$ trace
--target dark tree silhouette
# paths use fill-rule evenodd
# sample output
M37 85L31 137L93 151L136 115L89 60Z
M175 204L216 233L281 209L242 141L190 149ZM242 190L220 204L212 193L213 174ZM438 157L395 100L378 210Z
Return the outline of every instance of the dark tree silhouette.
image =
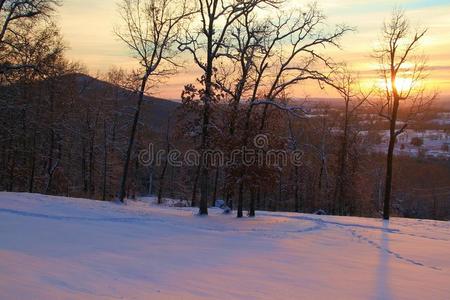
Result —
M413 31L402 10L395 9L390 20L384 24L382 32L382 39L380 47L375 51L375 55L378 60L380 67L380 74L384 87L381 91L381 100L379 103L379 114L389 121L389 139L386 162L386 170L383 215L383 219L389 220L390 215L392 187L394 151L398 136L407 128L409 121L427 108L436 97L435 93L430 95L426 94L426 90L423 81L426 77L426 60L417 55L417 51L423 38L427 32L427 29ZM404 114L401 125L399 124L400 112Z
M140 79L140 84L137 90L138 95L138 99L132 124L130 136L128 144L120 187L119 200L123 202L126 195L126 187L128 171L133 149L134 142L142 104L146 92L148 87L148 81L152 79L157 82L170 75L174 74L179 66L175 60L177 51L175 46L180 34L183 23L193 14L193 10L189 8L187 1L181 0L148 0L144 1L134 0L122 0L120 7L120 11L124 25L116 30L118 37L132 50L133 54L139 61L140 69L136 72L136 77Z

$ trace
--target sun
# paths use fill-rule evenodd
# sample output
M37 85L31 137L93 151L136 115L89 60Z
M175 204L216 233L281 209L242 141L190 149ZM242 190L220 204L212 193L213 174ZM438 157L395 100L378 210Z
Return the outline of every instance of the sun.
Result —
M414 86L414 82L413 82L412 78L401 77L397 77L395 81L395 86L398 92L401 93L407 92L411 90ZM392 85L390 81L389 80L386 84L385 80L379 79L377 84L379 88L386 89L386 88L390 91L392 91Z
M403 92L411 90L413 87L413 80L410 78L397 78L395 82L397 90L400 92Z

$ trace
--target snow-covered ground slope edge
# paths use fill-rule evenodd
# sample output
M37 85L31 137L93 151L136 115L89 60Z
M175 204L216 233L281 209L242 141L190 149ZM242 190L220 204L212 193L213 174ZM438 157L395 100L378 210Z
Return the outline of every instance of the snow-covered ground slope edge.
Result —
M305 215L301 214L259 212L256 219L246 218L239 220L232 215L223 215L213 209L210 217L197 217L191 209L159 207L143 201L129 202L126 206L90 200L17 193L0 193L0 299L329 299L449 299L450 292L450 222L392 219L389 224L373 219Z

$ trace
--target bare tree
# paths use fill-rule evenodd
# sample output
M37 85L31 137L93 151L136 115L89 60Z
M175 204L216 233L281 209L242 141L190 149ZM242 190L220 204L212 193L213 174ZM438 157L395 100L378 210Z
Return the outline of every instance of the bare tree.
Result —
M16 41L21 38L21 33L17 29L23 26L29 21L36 23L36 20L48 17L53 12L55 7L59 4L59 0L0 0L0 75L11 71L26 68L32 68L37 67L30 63L20 64L15 64L4 60L5 56L8 56L8 53L16 48Z
M214 74L218 59L227 57L229 34L229 28L243 15L254 10L259 6L265 4L274 5L279 1L275 0L198 0L200 20L200 27L193 30L186 30L186 35L184 39L180 41L179 49L191 53L195 62L204 73L202 77L202 82L204 89L201 97L203 102L201 135L202 139L200 148L203 152L208 146L209 141L210 109L211 104L214 100L213 81ZM208 185L208 165L202 164L200 169L200 187L201 193L200 197L199 214L203 215L208 213L207 189Z
M344 65L333 79L332 85L339 93L344 103L344 111L340 125L341 132L338 139L339 150L338 154L336 180L334 195L333 212L343 215L349 213L350 205L349 196L346 191L350 187L351 183L348 167L350 164L350 152L357 141L358 132L355 128L354 123L357 116L358 109L367 101L372 91L370 90L366 92L360 87L358 78Z
M126 186L128 170L138 123L142 103L148 87L148 82L152 79L157 82L162 80L163 78L174 74L179 66L175 59L177 52L175 44L179 37L181 26L193 13L185 0L148 0L144 1L136 0L122 0L120 7L120 11L122 19L124 23L123 27L116 30L117 36L130 48L134 55L139 61L140 68L136 76L140 78L140 86L138 89L138 99L127 149L120 189L119 199L122 203L126 195Z
M249 97L252 90L253 82L252 80L255 76L255 64L257 59L261 54L263 49L261 45L267 32L265 22L260 22L253 11L246 11L242 15L230 29L229 33L233 41L228 45L227 54L227 58L231 61L227 64L221 64L217 69L215 76L215 81L219 89L225 93L229 99L229 115L227 132L230 140L238 138L242 132L236 132L238 126L239 114L241 110L241 103ZM241 175L239 179L238 198L238 216L242 217L243 201L243 181ZM227 198L231 197L233 182L226 183L227 188L226 192ZM233 176L228 175L226 178L233 180ZM233 171L231 167L228 173ZM246 119L249 121L250 116Z
M258 130L262 131L265 126L269 106L296 116L301 116L305 114L301 107L287 105L279 99L287 99L286 95L291 87L309 80L314 80L324 85L331 82L331 75L335 68L333 60L319 51L328 46L339 47L339 40L350 28L344 25L337 26L331 31L324 28L325 17L314 3L303 10L279 11L276 18L267 19L257 25L253 19L246 18L244 22L239 23L246 29L241 31L252 38L256 45L250 48L251 52L245 57L241 73L243 77L237 83L236 88L246 83L246 98L248 102L242 137L242 144L246 145L249 139L251 115L257 106L264 106ZM238 217L242 216L242 200L239 195L238 204ZM246 70L247 64L251 66L252 70ZM239 185L243 185L243 180L239 180Z
M436 93L427 95L424 80L427 76L426 71L426 60L417 53L419 48L420 42L427 32L427 29L417 30L412 30L408 21L404 15L403 11L397 9L394 11L390 20L384 24L382 31L382 39L380 47L375 52L375 56L378 60L380 67L380 73L383 86L381 94L382 99L379 104L379 114L389 122L389 143L387 153L383 218L387 220L390 215L391 202L393 162L394 150L397 138L407 127L409 123L417 114L425 109L436 98ZM404 114L400 120L400 113ZM402 121L401 125L398 121Z
M258 93L263 94L263 99L253 105L264 105L263 115L267 114L268 107L274 103L282 94L287 92L290 87L309 80L315 80L322 84L330 82L330 75L334 72L335 64L331 58L323 54L320 50L331 46L340 48L339 41L351 28L345 25L336 25L332 31L324 27L326 18L314 2L304 9L279 11L277 17L269 20L270 33L265 41L265 54L257 64L257 75L252 98L253 100ZM265 118L263 116L260 128L264 128Z

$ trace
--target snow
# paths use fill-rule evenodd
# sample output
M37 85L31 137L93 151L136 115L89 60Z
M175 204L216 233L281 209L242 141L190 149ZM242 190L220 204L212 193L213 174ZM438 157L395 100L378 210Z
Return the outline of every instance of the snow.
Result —
M47 196L36 194L0 192L0 299L330 299L450 299L450 222L393 218L388 224L376 219L305 215L307 214L257 212L257 218L236 219L233 215L223 215L220 209L212 209L209 217L196 217L194 209L155 206L152 199L129 201L127 205L81 199Z

